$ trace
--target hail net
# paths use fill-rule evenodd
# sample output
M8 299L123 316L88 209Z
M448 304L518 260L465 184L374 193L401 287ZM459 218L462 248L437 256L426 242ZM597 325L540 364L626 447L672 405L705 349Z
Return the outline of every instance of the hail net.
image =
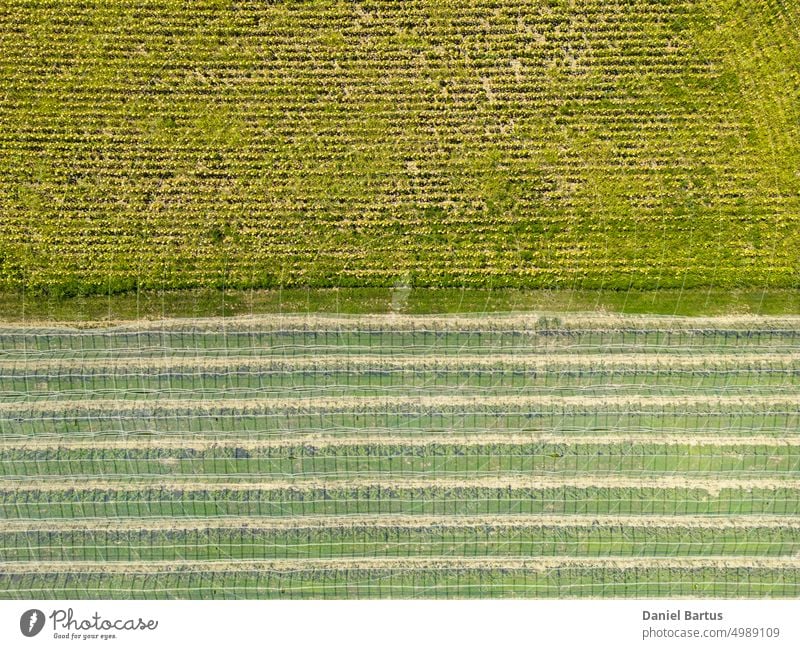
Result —
M103 597L112 596L372 597L789 596L798 595L800 424L797 391L799 321L791 318L697 318L511 314L504 316L263 316L209 320L165 320L91 329L8 325L0 331L0 546L3 558L0 589L5 596Z

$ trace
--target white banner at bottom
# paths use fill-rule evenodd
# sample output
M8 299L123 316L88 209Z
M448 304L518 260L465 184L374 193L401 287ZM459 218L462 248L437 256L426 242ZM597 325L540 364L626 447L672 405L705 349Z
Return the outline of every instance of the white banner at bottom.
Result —
M726 600L424 601L26 601L0 601L0 647L33 649L47 647L108 649L141 648L263 647L331 649L394 649L524 647L574 647L626 649L668 646L771 649L800 647L800 601L772 600Z

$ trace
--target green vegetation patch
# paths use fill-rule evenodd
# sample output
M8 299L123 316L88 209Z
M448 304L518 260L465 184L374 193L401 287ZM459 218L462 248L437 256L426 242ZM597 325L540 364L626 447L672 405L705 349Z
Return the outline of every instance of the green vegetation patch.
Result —
M147 2L132 0L95 4L75 0L7 0L0 24L0 290L56 297L127 292L139 289L415 286L581 288L791 287L799 285L800 138L796 92L800 70L796 4L768 1L509 0L464 2L371 0L364 2Z
M231 570L225 571L168 569L158 574L132 571L124 574L83 573L78 570L20 574L0 572L0 595L24 599L86 599L113 598L124 592L130 599L157 599L167 597L210 599L289 599L400 598L489 598L524 597L530 598L621 597L644 599L649 597L776 598L796 598L800 593L800 572L796 569L771 569L746 567L646 568L567 567L539 571L512 569L480 569L456 568L448 570L392 569L363 570L353 569L323 570Z

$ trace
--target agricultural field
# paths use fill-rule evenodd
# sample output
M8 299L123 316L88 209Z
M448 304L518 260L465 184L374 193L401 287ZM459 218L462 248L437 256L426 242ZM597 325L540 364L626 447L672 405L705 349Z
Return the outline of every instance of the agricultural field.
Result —
M4 0L0 7L0 598L795 598L800 596L800 6L787 0L162 0Z
M55 297L183 288L386 287L402 281L417 286L613 289L797 287L800 276L800 125L797 96L800 85L800 8L787 0L397 0L265 2L234 0L162 1L4 0L0 15L0 290Z
M84 329L44 323L0 326L0 598L231 598L714 597L793 598L800 594L800 318L789 316L672 317L563 313L426 316L391 314L366 316L268 315L220 319L140 321Z

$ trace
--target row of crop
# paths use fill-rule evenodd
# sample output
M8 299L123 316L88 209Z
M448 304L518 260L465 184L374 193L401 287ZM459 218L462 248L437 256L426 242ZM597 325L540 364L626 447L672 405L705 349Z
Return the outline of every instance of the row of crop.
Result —
M97 268L88 269L72 245L59 250L59 259L73 265L54 274L38 266L30 266L0 283L0 290L15 292L26 290L29 295L48 295L59 299L89 294L99 295L122 292L174 290L202 288L223 290L272 289L292 287L390 287L398 279L398 270L378 265L343 271L340 262L333 260L330 266L316 262L309 268L295 265L283 267L279 279L256 263L219 270L193 268L197 261L180 260L155 253L150 271L143 271L120 264L110 269L94 257ZM634 289L671 288L679 287L683 279L690 278L689 288L708 287L712 274L714 287L732 289L752 286L753 272L757 284L765 288L795 286L798 282L797 267L788 262L760 267L751 273L740 264L710 265L688 270L683 266L654 267L646 264L600 269L590 264L576 269L538 268L512 274L503 269L477 269L471 266L455 268L431 266L425 272L424 287L501 288L523 289L532 287L557 290L562 289L630 288ZM269 250L262 250L263 263L285 262L270 256ZM419 266L400 266L401 272L421 272ZM152 246L138 252L154 256ZM156 269L164 263L164 273Z
M237 528L217 527L214 520L208 520L202 529L181 529L178 520L175 528L79 530L40 529L27 531L0 532L0 551L5 562L90 561L186 561L407 557L547 557L560 556L583 557L769 557L794 556L800 549L800 528L788 523L783 527L760 527L756 518L751 526L722 530L711 527L692 528L682 527L679 519L670 527L625 526L604 524L587 526L485 526L478 528L449 527L362 526L357 523L339 527L314 528L278 529L249 524Z
M31 412L21 409L11 415L0 418L0 438L30 439L36 436L75 439L98 437L116 438L129 434L145 440L156 434L166 436L191 436L230 438L231 434L253 439L281 437L294 433L351 434L359 429L387 435L398 434L425 435L433 431L451 430L461 433L526 433L537 432L589 435L612 430L621 433L721 433L733 435L772 434L783 435L800 430L800 412L797 407L774 407L764 410L745 408L693 411L687 408L668 410L655 407L630 411L626 408L594 410L590 408L579 410L555 409L548 412L500 411L492 413L460 412L445 413L440 410L419 410L404 412L338 412L254 414L230 408L224 412L208 413L199 408L160 413L151 407L131 411L124 414L113 408L89 413L73 404L66 410L63 401L57 410L51 413ZM200 404L196 400L185 405Z
M557 476L615 475L620 476L660 475L708 476L733 475L737 477L770 476L794 477L800 473L800 442L790 445L783 439L770 443L768 438L758 444L722 444L637 442L594 444L590 442L566 444L482 444L458 445L431 443L410 446L394 443L389 439L384 443L319 446L312 443L279 447L219 446L200 449L179 446L136 448L72 448L68 445L48 450L3 447L0 451L0 474L6 479L90 478L155 480L161 477L189 477L217 481L251 479L313 478L343 479L367 477L384 479L408 477Z
M143 29L163 27L165 14L177 25L191 27L213 25L217 34L220 30L259 26L264 29L281 29L290 21L304 25L318 23L323 16L333 24L351 28L388 26L424 29L451 28L473 27L482 32L490 28L523 25L531 29L542 25L554 28L577 23L582 27L592 24L599 28L621 26L649 19L666 29L677 17L690 17L693 6L690 2L669 0L654 2L584 0L578 4L548 2L543 6L530 4L521 0L506 0L475 3L439 2L434 9L428 3L416 2L397 3L385 0L365 2L355 6L330 3L281 3L221 5L217 2L198 2L184 9L131 0L122 1L100 11L96 5L78 0L63 2L28 2L12 0L7 5L15 10L3 17L19 23L22 17L35 19L53 27L78 26L93 26L92 17L99 15L111 19L139 18ZM117 31L120 37L130 36L130 32ZM405 22L414 16L419 19L411 23ZM60 11L65 6L70 8L68 12Z
M78 479L72 487L42 489L27 485L24 489L0 487L0 515L6 519L49 519L159 517L268 516L272 517L371 514L418 514L441 515L509 514L698 515L757 515L800 516L800 488L725 488L713 493L702 487L544 487L540 488L430 487L393 486L306 488L244 489L216 488L213 484L169 488L120 486L113 489L89 488Z
M601 598L628 597L642 599L655 598L774 598L793 599L800 596L800 571L796 569L769 569L748 567L650 568L566 567L540 571L462 568L417 570L380 569L360 570L344 566L337 570L247 570L232 564L224 570L166 568L160 573L130 571L121 573L86 573L77 568L30 573L21 573L0 569L0 597L32 600L51 599L156 599L173 598L210 599L252 599L441 598Z
M252 374L234 376L200 376L162 375L158 377L109 378L77 377L66 379L39 377L35 380L8 380L4 389L0 391L0 403L66 403L114 398L122 402L224 400L282 399L296 397L329 399L336 397L392 398L397 396L446 397L454 396L497 397L517 395L600 398L609 395L642 398L650 395L658 397L709 396L800 397L800 385L795 374L782 373L716 376L711 373L668 377L626 376L619 372L580 378L548 377L500 377L476 373L422 374L390 375L380 372L368 372L356 375L314 374L301 372L273 378ZM129 416L127 408L121 415Z
M800 370L791 369L707 370L651 370L563 371L552 373L541 371L454 371L361 369L356 371L310 370L279 372L242 371L238 372L150 372L125 374L72 372L67 375L42 372L20 376L2 376L4 383L0 398L4 402L63 401L114 398L122 400L240 399L304 397L405 396L502 396L506 395L599 397L610 394L636 396L729 396L739 394L758 396L798 395Z
M501 354L572 353L596 356L599 361L603 355L648 352L678 359L693 352L720 353L795 353L800 342L800 330L792 328L764 328L669 330L626 328L596 330L536 328L531 322L531 328L514 330L505 329L426 330L408 331L378 327L362 329L327 329L314 327L269 331L237 331L235 325L226 333L193 329L178 332L168 328L125 332L71 331L0 333L0 356L33 360L69 358L124 358L132 356L176 356L190 353L199 357L244 356L274 357L307 355L310 349L314 354L335 353L344 357L379 353L388 363L394 357L412 356L420 354L460 356L476 354ZM648 363L648 356L642 355L642 363ZM619 363L609 358L608 363Z

